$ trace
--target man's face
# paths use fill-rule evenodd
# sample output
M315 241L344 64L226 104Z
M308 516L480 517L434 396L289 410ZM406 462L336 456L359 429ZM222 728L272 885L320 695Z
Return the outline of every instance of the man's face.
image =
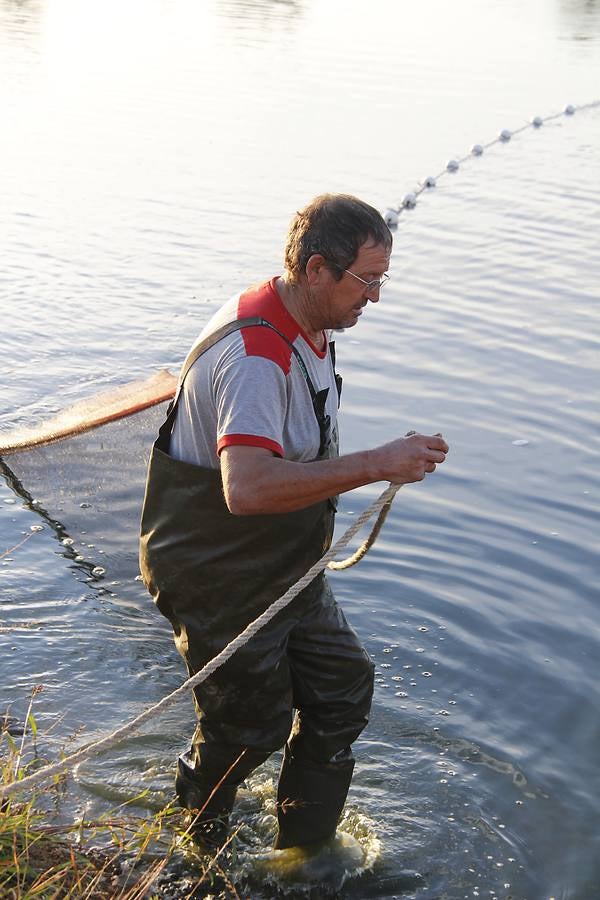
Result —
M380 290L378 286L369 288L366 283L381 279L388 269L390 260L390 248L369 242L362 245L356 258L348 271L344 272L341 279L337 282L331 270L326 271L326 280L323 285L323 293L320 299L320 310L327 322L322 327L335 329L352 327L358 320L368 302L378 302Z

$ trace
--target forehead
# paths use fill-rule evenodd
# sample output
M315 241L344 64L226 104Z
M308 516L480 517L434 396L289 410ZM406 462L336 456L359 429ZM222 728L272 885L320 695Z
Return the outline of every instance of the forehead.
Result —
M391 251L391 247L381 244L377 244L370 240L361 245L352 267L356 271L379 273L387 271L390 261Z

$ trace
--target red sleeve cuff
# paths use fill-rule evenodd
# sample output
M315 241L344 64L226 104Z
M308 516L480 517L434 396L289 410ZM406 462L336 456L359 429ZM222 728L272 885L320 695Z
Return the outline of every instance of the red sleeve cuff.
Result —
M218 441L217 448L217 455L226 447L231 446L249 446L263 448L273 452L276 456L283 457L283 448L275 441L259 436L243 434L226 434Z

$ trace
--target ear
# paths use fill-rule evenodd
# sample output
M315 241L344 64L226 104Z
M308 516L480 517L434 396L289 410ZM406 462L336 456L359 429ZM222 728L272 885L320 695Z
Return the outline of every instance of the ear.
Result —
M308 282L310 286L317 286L326 269L326 262L325 257L318 253L312 254L306 264L305 270Z

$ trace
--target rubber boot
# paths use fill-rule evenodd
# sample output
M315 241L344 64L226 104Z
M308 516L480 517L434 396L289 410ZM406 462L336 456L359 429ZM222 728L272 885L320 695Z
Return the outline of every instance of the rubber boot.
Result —
M294 846L302 846L324 842L333 836L343 809L353 773L354 763L350 750L338 755L335 761L320 764L295 758L286 747L278 785L278 818L279 832L274 845L275 849L283 849Z
M195 771L190 759L190 754L181 754L178 760L176 780L176 793L181 806L191 811L189 829L197 843L203 845L208 852L218 849L227 840L229 815L233 807L237 790L237 784L223 784L211 795L214 786L213 782L208 783Z

